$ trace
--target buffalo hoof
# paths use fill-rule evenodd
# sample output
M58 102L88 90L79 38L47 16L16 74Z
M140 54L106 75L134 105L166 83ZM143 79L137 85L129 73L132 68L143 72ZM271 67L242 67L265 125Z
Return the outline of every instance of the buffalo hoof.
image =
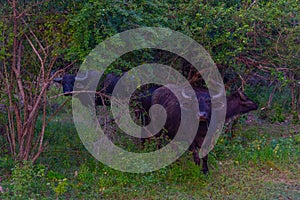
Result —
M204 175L208 175L209 170L207 169L202 169L202 171Z
M200 158L194 158L194 161L196 165L200 165L201 161Z

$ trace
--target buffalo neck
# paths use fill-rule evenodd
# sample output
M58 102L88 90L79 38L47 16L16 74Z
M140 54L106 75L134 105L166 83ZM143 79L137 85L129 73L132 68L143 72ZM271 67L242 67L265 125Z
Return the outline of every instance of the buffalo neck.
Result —
M226 115L226 119L228 119L236 115L240 114L240 110L239 106L237 102L233 96L228 96L227 99L227 106Z

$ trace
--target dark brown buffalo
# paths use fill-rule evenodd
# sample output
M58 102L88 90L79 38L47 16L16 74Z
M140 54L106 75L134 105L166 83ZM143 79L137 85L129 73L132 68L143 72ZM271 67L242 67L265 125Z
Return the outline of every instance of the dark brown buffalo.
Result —
M98 74L96 71L90 70L92 71L88 71L83 74L79 74L76 76L71 74L67 74L62 77L58 77L54 79L54 81L61 84L63 88L63 92L65 96L72 96L72 93L74 88L75 80L77 83L76 87L80 89L80 84L84 88L88 88L86 84L91 84L93 79L96 82L98 82ZM120 75L116 75L112 73L110 73L105 76L105 80L100 84L99 90L96 91L105 94L101 96L99 93L96 93L95 98L95 104L98 105L108 105L109 101L106 97L106 95L111 95L116 84L119 80L121 77ZM92 98L94 94L90 95L82 94L76 94L79 99L83 99L87 98L89 99L86 99L84 104L89 103Z
M95 95L94 94L78 93L75 95L81 100L85 100L82 104L90 104L93 98L95 101L95 105L110 105L110 101L107 97L111 96L117 83L120 79L126 72L119 75L113 74L115 73L110 73L104 76L105 77L104 81L100 81L99 87L97 87L97 91ZM91 70L86 72L83 74L79 74L76 76L71 74L67 74L62 77L58 77L54 79L54 81L61 84L63 88L63 92L65 96L72 96L73 91L75 82L75 80L77 84L76 86L79 91L81 88L90 88L86 86L92 83L93 79L97 84L98 80L97 78L99 74L95 71ZM143 102L143 106L145 106L144 110L148 110L148 106L150 109L151 103L151 96L154 90L158 88L158 86L153 87L144 87L143 90L139 90L135 95L138 96L134 99L139 102ZM130 89L130 83L124 83L129 85L123 85L123 89ZM129 76L134 79L134 75Z
M167 115L167 120L164 127L166 131L166 135L171 139L175 136L179 126L181 117L180 114L180 104L175 96L171 94L170 89L169 91L166 87L162 87L154 91L152 98L152 105L156 104L160 104L166 109ZM194 162L198 165L200 165L199 149L201 148L203 142L207 132L208 128L210 121L211 109L210 96L208 90L199 88L194 88L198 100L200 112L197 117L199 118L199 124L197 133L190 147L190 149L193 153ZM232 94L227 97L227 105L226 120L236 115L246 113L252 110L256 110L258 107L258 105L247 97L244 93L239 91ZM209 171L207 163L208 161L208 155L202 158L203 163L202 168L203 173L205 174Z

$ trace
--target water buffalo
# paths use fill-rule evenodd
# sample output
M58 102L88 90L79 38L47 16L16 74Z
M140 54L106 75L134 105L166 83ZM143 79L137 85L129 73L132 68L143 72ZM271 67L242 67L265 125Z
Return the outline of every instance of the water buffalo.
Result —
M76 76L71 74L67 74L62 77L54 78L54 82L60 83L63 87L63 92L65 96L72 96L75 80L77 84L76 87L80 89L80 84L84 85L90 83L92 79L98 82L97 78L98 76L97 71L88 71L83 74L79 74ZM110 105L110 100L106 97L112 95L115 86L120 79L126 72L119 75L113 74L115 73L110 73L106 75L104 81L101 82L99 87L97 87L97 92L95 96L95 105ZM133 99L134 103L132 104L138 104L139 110L139 116L143 113L147 113L151 106L151 97L153 93L156 89L161 86L155 85L146 85L137 90L133 95L132 101ZM123 88L131 88L130 83L125 82ZM130 79L135 79L134 75L129 75ZM88 96L91 101L92 95ZM80 93L76 96L80 98Z
M84 106L89 107L94 101L96 106L103 105L110 106L110 98L109 98L112 94L116 85L120 79L126 72L120 75L119 75L112 73L105 75L105 79L101 82L97 88L96 94L76 93L74 96L78 97ZM131 109L130 109L132 116L136 123L140 123L145 124L149 121L148 112L151 106L151 99L152 93L160 86L152 85L146 85L136 90L132 96L131 101ZM76 76L71 74L67 74L61 77L54 78L54 82L60 83L63 88L63 92L65 96L72 96L75 82L77 88L87 88L86 85L90 83L92 78L96 83L98 82L97 78L99 78L96 71L88 71L83 74L79 74ZM125 82L123 88L130 89L130 83ZM134 75L130 75L129 80L135 77Z
M96 81L97 83L98 73L95 71L88 71L83 74L79 74L76 76L71 74L67 74L62 77L58 77L53 79L54 82L60 83L63 87L63 92L65 96L72 96L72 94L75 82L75 80L77 84L79 84L75 86L78 88L82 87L80 85L84 86L87 89L86 84L91 83L91 79ZM95 98L95 104L98 105L108 105L109 100L106 97L106 95L111 95L113 91L114 87L121 77L120 75L116 75L112 73L108 73L110 74L107 74L105 80L101 83L99 88L100 88L98 92L99 92L105 95L101 95L98 93L96 93ZM89 104L89 101L84 102ZM77 94L75 95L79 95L78 98L81 94ZM91 97L93 96L89 96L87 97ZM92 98L88 99L89 100Z
M180 124L181 117L180 112L180 104L174 95L165 87L157 88L153 93L152 98L152 105L157 104L162 105L165 109L167 113L167 118L166 122L164 126L165 133L171 140L175 136L177 131ZM199 118L199 124L197 133L189 149L193 152L193 156L195 164L200 165L199 149L201 148L203 142L207 132L210 121L211 109L211 99L209 93L207 89L199 88L194 88L198 100L199 106L199 110L202 112L199 112L197 117ZM242 92L238 91L226 97L227 103L226 120L236 115L249 112L258 108L257 104L251 100ZM208 161L208 155L202 158L202 170L205 175L209 171L207 163ZM186 98L189 96L182 95Z

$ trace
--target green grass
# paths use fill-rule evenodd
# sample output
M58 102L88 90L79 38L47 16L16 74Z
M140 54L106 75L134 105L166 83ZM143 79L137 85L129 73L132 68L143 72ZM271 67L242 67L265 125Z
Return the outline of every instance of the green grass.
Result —
M299 124L273 124L256 120L249 124L241 120L236 125L230 137L223 133L214 149L209 155L209 164L210 172L208 176L203 175L198 167L193 162L191 153L187 152L178 160L169 166L160 170L151 173L139 174L119 172L108 167L99 162L90 155L82 144L71 121L61 117L53 120L47 130L46 139L50 144L35 165L26 164L22 167L11 164L12 169L8 169L8 165L2 165L6 169L1 171L1 185L5 192L0 194L0 199L126 199L300 199L300 141ZM130 149L134 149L136 143L124 138L119 140L124 146L127 142ZM149 148L154 148L150 144Z

